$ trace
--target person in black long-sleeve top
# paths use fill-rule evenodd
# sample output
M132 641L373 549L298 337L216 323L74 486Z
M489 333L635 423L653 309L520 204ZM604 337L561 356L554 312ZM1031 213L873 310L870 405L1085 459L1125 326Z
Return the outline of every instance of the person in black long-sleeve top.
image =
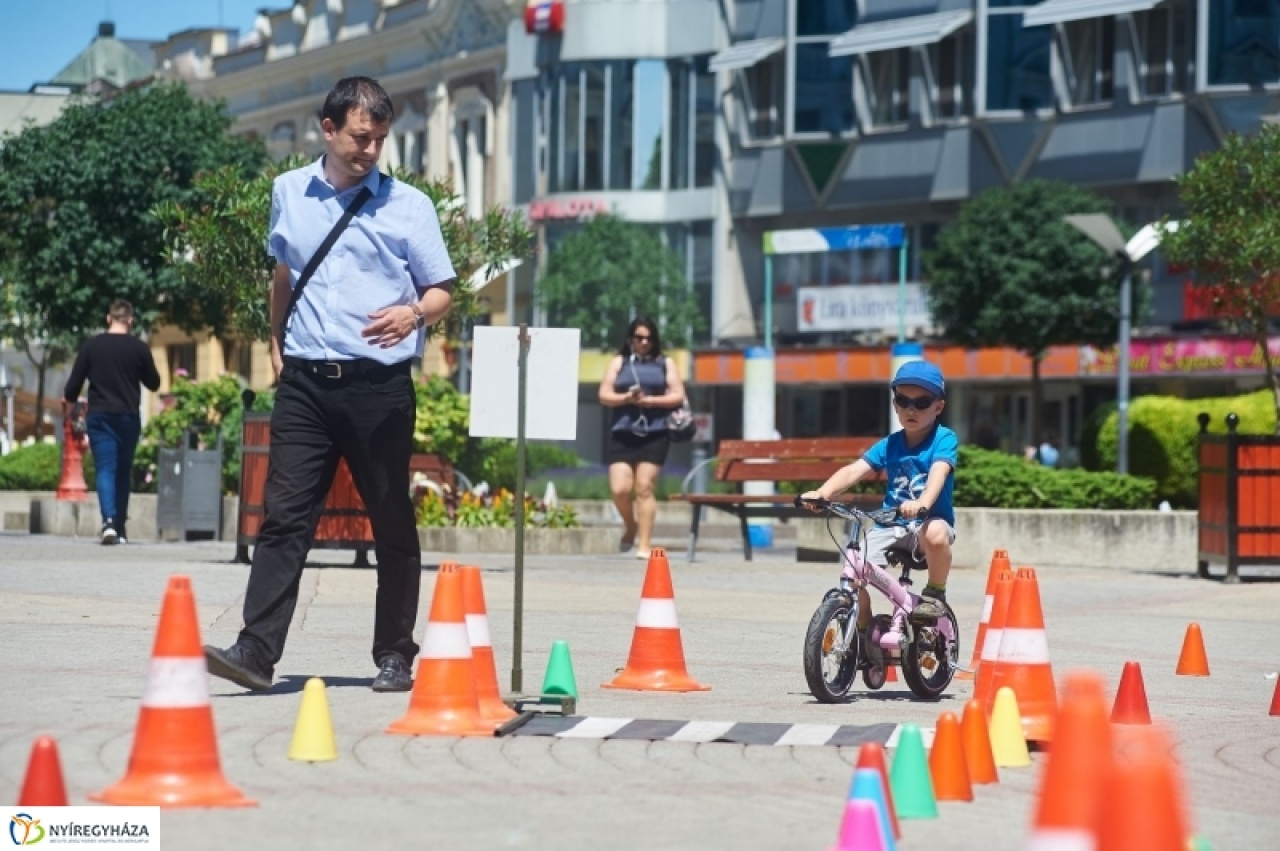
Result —
M141 385L154 392L159 388L160 378L150 350L144 342L130 333L134 320L134 309L126 299L116 299L109 308L107 332L95 336L82 345L64 390L64 414L76 403L85 380L89 380L86 426L96 470L96 484L103 524L100 538L103 544L124 543L127 539L127 523L133 459L141 433Z

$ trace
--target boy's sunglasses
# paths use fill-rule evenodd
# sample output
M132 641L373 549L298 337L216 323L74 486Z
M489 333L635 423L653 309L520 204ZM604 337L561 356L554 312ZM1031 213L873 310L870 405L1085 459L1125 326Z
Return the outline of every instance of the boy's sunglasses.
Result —
M931 396L912 398L899 394L895 394L893 398L894 405L904 409L909 409L913 408L920 411L928 410L937 400L937 397Z

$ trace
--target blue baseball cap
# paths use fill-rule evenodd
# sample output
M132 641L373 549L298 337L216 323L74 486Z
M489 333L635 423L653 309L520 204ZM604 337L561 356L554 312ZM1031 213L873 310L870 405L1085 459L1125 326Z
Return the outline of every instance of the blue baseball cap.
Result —
M941 370L935 365L927 361L920 360L906 362L899 369L891 383L891 388L896 388L903 385L915 386L926 390L939 397L945 396L945 381Z

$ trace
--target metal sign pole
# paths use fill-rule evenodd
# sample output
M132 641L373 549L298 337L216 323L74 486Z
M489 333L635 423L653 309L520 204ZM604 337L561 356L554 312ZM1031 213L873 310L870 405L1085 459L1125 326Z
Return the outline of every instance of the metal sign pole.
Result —
M527 324L521 323L519 327L518 347L516 464L516 491L514 495L515 551L513 625L513 664L511 676L512 691L518 694L522 692L522 637L524 558L524 506L525 478L527 362L530 341Z

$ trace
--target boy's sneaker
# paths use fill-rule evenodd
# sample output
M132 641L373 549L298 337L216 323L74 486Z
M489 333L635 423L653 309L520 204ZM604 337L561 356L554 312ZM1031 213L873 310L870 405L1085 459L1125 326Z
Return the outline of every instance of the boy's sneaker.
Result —
M926 587L910 613L910 618L913 623L924 621L934 621L947 615L949 608L946 602L945 591L939 592Z
M120 537L111 520L107 520L103 525L100 535L100 541L102 545L114 545L120 542Z

